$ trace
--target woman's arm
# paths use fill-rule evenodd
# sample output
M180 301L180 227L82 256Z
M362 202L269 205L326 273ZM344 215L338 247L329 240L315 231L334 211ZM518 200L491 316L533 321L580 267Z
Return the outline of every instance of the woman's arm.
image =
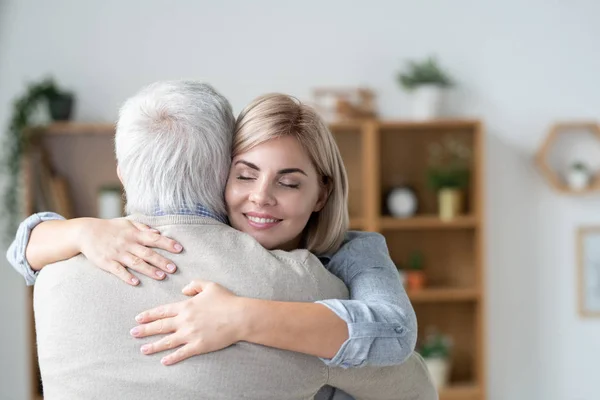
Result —
M151 246L176 253L182 250L176 242L160 235L157 231L142 224L124 219L105 220L92 218L81 218L66 220L56 213L39 213L31 216L21 223L14 240L7 253L7 259L14 268L24 276L28 285L34 284L38 271L49 264L70 258L82 252L95 265L117 276L126 282L135 285L140 282L126 268L130 268L158 280L165 278L165 272L175 272L175 267L173 263L145 246ZM153 266L160 268L163 272Z
M369 232L350 232L346 243L331 259L326 267L346 283L350 292L350 300L327 300L316 302L328 307L348 324L349 338L332 359L322 361L329 365L346 367L370 365L377 366L397 365L403 363L414 351L417 339L417 324L416 315L400 279L399 273L389 254L385 239L381 234Z
M26 252L32 230L44 221L63 220L65 219L58 214L49 212L44 212L31 215L20 223L13 241L7 250L6 257L8 261L18 273L24 277L27 285L29 286L34 284L37 277L38 270L34 270L31 266L26 257Z
M367 365L376 365L380 366L400 364L412 354L417 340L417 325L415 313L401 282L397 269L390 257L384 237L376 233L350 232L348 241L329 261L327 268L347 285L350 293L350 300L327 300L311 303L278 302L252 299L245 299L246 313L242 324L243 340L264 345L319 356L329 366L351 367Z
M243 319L241 323L241 340L276 348L308 354L323 358L333 358L348 338L348 328L346 323L327 307L321 304L294 302L283 302L252 299L245 299Z
M352 300L329 300L313 303L279 302L238 297L216 283L196 280L182 291L194 298L182 302L166 305L142 313L135 319L142 324L132 330L132 335L140 338L162 333L173 333L156 342L143 346L143 354L152 354L183 345L179 350L163 358L163 364L170 365L192 356L222 349L239 341L245 341L322 357L327 364L347 367L367 364L378 365L401 364L413 351L416 340L416 320L414 312L400 281L398 272L388 253L384 238L380 235L369 233L354 233L346 244L332 258L328 267L346 283L350 290Z

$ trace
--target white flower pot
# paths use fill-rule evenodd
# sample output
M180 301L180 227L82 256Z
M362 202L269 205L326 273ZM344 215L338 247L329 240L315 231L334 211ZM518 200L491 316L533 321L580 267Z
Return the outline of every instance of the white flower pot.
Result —
M588 172L579 170L571 169L567 175L567 182L569 187L573 190L582 190L589 186L590 180L590 175Z
M439 116L440 107L443 94L443 89L436 85L423 85L416 87L412 93L412 118L418 120L424 120L433 119Z
M437 389L440 389L447 386L449 381L450 371L450 363L448 359L442 358L425 358L424 361L430 373L433 383Z

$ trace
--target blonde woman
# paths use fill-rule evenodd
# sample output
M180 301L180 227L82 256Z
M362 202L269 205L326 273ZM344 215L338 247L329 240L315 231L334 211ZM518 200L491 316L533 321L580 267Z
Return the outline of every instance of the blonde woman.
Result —
M245 341L317 356L330 366L394 365L402 363L414 350L417 329L415 315L381 235L367 232L348 232L347 187L346 173L337 145L327 127L313 109L286 95L272 94L257 98L241 112L236 124L231 167L225 193L228 220L232 227L250 235L266 248L283 250L308 249L319 257L328 270L344 281L352 295L350 300L333 299L311 303L276 302L239 297L220 285L196 280L183 289L189 299L142 312L135 319L141 324L130 330L133 336L142 338L161 333L172 333L157 342L144 344L140 349L144 355L182 347L162 358L163 365L171 365L189 357L221 349L240 341ZM107 220L80 218L66 221L54 213L35 214L23 221L7 255L11 264L33 285L37 271L49 264L82 253L93 263L134 286L139 282L128 270L133 270L159 280L176 271L176 265L152 247L175 253L183 251L179 244L158 234L149 227L123 219ZM178 317L185 310L193 310L193 318L184 320ZM181 214L193 214L195 210L183 208Z

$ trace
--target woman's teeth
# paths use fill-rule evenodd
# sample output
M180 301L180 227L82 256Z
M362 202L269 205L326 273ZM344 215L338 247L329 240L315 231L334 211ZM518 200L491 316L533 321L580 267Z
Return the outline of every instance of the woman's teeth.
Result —
M273 219L261 218L251 216L247 216L248 219L253 222L258 223L273 223L278 221L277 219Z

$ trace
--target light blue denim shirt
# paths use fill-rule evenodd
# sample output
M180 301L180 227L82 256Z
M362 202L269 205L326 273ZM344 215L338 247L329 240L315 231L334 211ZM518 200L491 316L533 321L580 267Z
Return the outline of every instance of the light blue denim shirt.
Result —
M341 248L334 255L320 257L326 268L346 284L350 293L350 300L342 300L332 299L316 302L327 307L347 323L349 336L333 359L322 359L324 363L330 366L353 367L367 365L382 366L399 364L406 360L415 348L417 333L417 324L414 310L402 285L395 265L389 255L384 237L378 233L362 232L349 232ZM7 258L11 265L25 278L27 285L33 285L37 276L37 271L33 271L26 258L25 253L32 229L43 221L65 219L56 213L43 212L31 215L20 224L15 239L7 251Z

